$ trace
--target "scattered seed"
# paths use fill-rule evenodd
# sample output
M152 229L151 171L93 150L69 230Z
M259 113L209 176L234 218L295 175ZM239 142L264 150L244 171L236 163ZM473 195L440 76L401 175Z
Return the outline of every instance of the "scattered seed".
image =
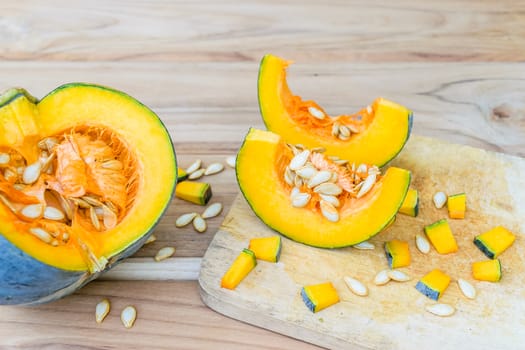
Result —
M27 184L32 184L37 181L40 176L41 172L41 163L37 161L37 162L34 163L28 166L24 169L24 172L22 178L24 183Z
M457 283L461 291L466 298L471 299L475 299L477 293L475 288L472 284L465 280L461 278L457 279Z
M155 242L157 239L155 235L153 233L152 235L148 237L144 244L149 244Z
M445 193L440 191L440 192L435 193L433 197L433 201L436 207L437 208L439 209L443 208L443 207L447 201L447 197Z
M326 182L319 185L314 188L314 192L327 195L332 195L336 196L342 193L342 188L338 186L339 185L332 183Z
M358 198L360 198L369 192L375 184L377 175L375 174L371 174L367 176L367 177L363 182L363 184L359 190L358 194L355 196Z
M43 229L41 228L35 227L29 229L29 232L42 241L46 243L51 243L51 241L53 240L53 236Z
M348 288L355 294L359 296L367 296L368 294L368 289L363 283L358 280L351 277L346 276L345 275L344 280Z
M291 196L292 206L295 207L300 208L306 206L310 200L311 199L311 195L308 193L299 193L292 197Z
M331 204L336 208L340 206L340 202L338 198L332 195L329 195L321 194L319 195L321 199Z
M191 173L189 173L188 178L188 179L193 180L199 179L201 177L205 174L206 169L201 168Z
M375 249L375 245L367 241L363 241L363 242L354 245L351 247L361 250L371 250Z
M96 322L100 324L105 318L108 314L110 310L110 304L109 300L105 299L101 300L96 306L95 314L96 318Z
M415 238L416 246L420 252L426 254L430 252L430 244L427 238L420 234L416 234Z
M36 219L42 216L44 208L44 206L40 203L36 204L27 205L23 207L20 213L26 218L29 219Z
M132 327L135 321L137 316L137 312L134 306L128 306L122 311L121 316L121 320L125 328L129 328L128 329Z
M307 183L308 188L312 188L326 182L330 180L333 174L329 171L324 170L316 173L311 177Z
M199 159L198 159L187 168L184 170L189 174L190 174L200 169L202 164L202 161Z
M123 169L123 165L122 162L116 159L110 159L112 160L108 160L102 163L102 168L113 170L121 170Z
M409 275L399 270L394 270L389 270L387 271L389 278L395 281L400 282L405 282L410 280L411 279Z
M389 275L389 270L383 270L376 274L376 275L374 279L374 283L377 285L384 285L387 283L391 280L391 277Z
M315 107L311 106L309 107L308 108L308 112L314 117L321 120L325 118L325 114L320 110Z
M296 174L303 178L304 179L310 179L314 176L316 175L317 171L313 166L310 166L306 165L302 167L298 169L297 168Z
M10 162L11 158L9 154L5 153L0 153L0 165L6 165Z
M289 168L294 171L304 166L310 155L310 151L308 150L304 150L292 158L292 159L289 165Z
M155 261L159 262L168 258L172 256L175 252L175 248L173 247L162 247L157 253L154 258Z
M226 164L232 168L235 168L236 166L236 156L228 156L226 159Z
M351 136L351 132L349 128L345 125L341 125L339 128L339 135L344 137L349 138Z
M99 230L100 232L101 228L100 222L96 214L94 207L90 207L89 209L89 213L90 219L94 227L98 232Z
M197 215L197 213L195 212L190 213L184 214L178 217L175 224L177 228L178 227L183 227L187 225L192 222Z
M222 211L223 207L221 203L213 203L207 207L201 215L202 219L206 219L218 216Z
M54 220L59 221L64 219L65 217L64 213L60 210L54 207L48 206L47 206L44 211L44 218L51 220Z
M320 207L322 215L327 219L332 222L336 222L339 221L339 214L337 210L333 205L328 202L321 200L320 203Z
M211 163L206 169L204 173L204 175L211 175L216 174L224 170L224 165L221 163Z
M443 317L450 316L455 313L455 308L448 304L441 303L437 303L437 304L430 305L425 308L426 310L427 311L435 315Z
M200 233L202 233L206 231L207 227L206 221L200 215L196 215L194 219L193 220L193 225L194 229Z

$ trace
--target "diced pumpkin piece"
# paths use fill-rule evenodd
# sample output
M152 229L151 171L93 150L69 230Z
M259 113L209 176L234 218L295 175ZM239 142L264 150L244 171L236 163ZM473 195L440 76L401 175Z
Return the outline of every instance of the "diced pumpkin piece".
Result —
M498 226L486 232L475 237L474 243L488 258L492 259L496 258L504 251L514 243L515 239L515 235L511 232L502 226Z
M212 194L211 185L208 183L197 182L191 181L184 181L177 184L175 192L176 197L200 205L206 205L211 198Z
M410 253L408 243L404 241L396 240L385 242L384 246L387 259L389 267L393 269L395 268L404 267L410 265Z
M458 248L456 241L453 235L447 220L443 219L425 227L424 230L426 235L432 244L439 254L446 254L456 252Z
M447 205L450 218L457 219L462 219L465 217L466 205L466 193L453 194L455 195L448 196Z
M307 307L314 313L319 311L339 302L339 298L338 294L336 290L331 282L321 283L321 284L306 286L302 288L301 295L304 302Z
M183 169L179 167L177 169L177 180L178 182L183 181L187 179L189 174Z
M501 264L498 258L493 260L488 260L476 262L472 263L472 274L474 279L482 281L496 282L500 281L502 275Z
M249 243L249 249L254 252L257 259L259 259L271 262L277 262L280 256L282 244L280 236L276 235L275 236L256 238L251 239Z
M418 281L415 288L420 292L429 298L437 301L444 292L450 283L450 277L438 269L434 269Z
M236 259L234 261L223 277L221 283L221 287L229 289L235 289L237 286L249 273L257 264L255 254L251 250L247 249L243 249Z
M416 217L418 214L419 200L418 195L418 191L414 189L409 189L409 190L401 207L399 210L400 213L411 216Z

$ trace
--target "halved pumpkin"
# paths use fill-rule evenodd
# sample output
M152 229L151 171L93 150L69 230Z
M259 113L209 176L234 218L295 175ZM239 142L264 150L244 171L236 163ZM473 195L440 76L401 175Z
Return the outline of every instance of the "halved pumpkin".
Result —
M258 83L258 94L260 110L267 129L280 135L289 143L302 144L309 148L324 147L328 155L334 155L352 162L373 164L381 167L396 156L402 149L409 137L412 123L412 113L406 108L398 104L382 98L376 99L370 106L366 107L354 114L331 117L314 101L306 101L292 93L288 86L286 78L286 68L291 62L269 54L263 57L260 65Z
M155 113L133 98L121 92L102 86L74 83L59 87L39 101L21 89L11 89L0 97L0 221L0 304L30 304L50 301L71 293L141 247L170 202L177 178L177 162L169 134Z
M391 166L382 176L376 167L371 166L365 174L353 169L349 164L336 164L321 153L311 151L307 160L298 160L307 150L299 151L289 147L280 136L274 133L251 128L247 135L237 157L236 173L240 188L247 201L257 216L270 227L291 239L313 246L331 248L353 245L361 242L380 232L394 217L403 202L410 183L410 171ZM300 184L294 182L301 174L305 175L309 166L313 166L315 173L310 175L309 180L302 179ZM337 180L332 174L328 180L318 183L327 175L323 172L337 173ZM291 168L297 169L291 184L288 174ZM366 178L374 178L374 182L366 185ZM296 168L301 162L305 163L302 167Z

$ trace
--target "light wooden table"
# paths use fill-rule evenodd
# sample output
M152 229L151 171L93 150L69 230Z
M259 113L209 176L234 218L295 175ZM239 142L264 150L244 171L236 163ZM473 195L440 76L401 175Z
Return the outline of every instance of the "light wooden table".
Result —
M383 95L414 110L414 133L522 156L525 156L525 4L515 1L400 1L380 3L373 1L208 1L51 1L3 1L0 7L0 89L21 85L39 97L66 81L84 81L107 85L123 90L141 100L159 114L173 137L180 165L185 167L198 157L205 162L220 161L235 153L249 126L263 127L258 110L256 87L258 64L263 54L272 53L296 61L290 69L290 86L303 97L315 99L332 114L352 112ZM141 249L137 254L100 280L90 284L74 295L57 302L33 308L0 307L0 348L77 348L300 349L316 348L308 344L224 317L205 307L199 298L196 280L200 259L238 192L233 169L227 170L208 179L214 190L213 201L221 201L225 207L223 215L210 221L207 233L197 234L191 228L177 229L174 225L175 218L182 213L195 210L195 206L176 199L156 229L158 241ZM126 330L120 325L119 312L127 304L136 305L139 316L134 328ZM94 306L103 297L109 298L114 307L102 326L94 322ZM164 245L174 245L178 248L174 258L156 265L150 258Z

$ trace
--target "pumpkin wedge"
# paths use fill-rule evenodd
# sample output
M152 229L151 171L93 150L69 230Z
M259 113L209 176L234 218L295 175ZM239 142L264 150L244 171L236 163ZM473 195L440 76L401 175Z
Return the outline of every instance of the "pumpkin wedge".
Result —
M289 146L278 134L251 128L238 152L236 168L237 179L242 193L257 216L267 225L288 238L313 246L331 248L353 245L368 239L382 230L391 222L403 202L410 183L410 171L390 166L382 176L377 167L364 165L357 167L353 164L332 160L321 153L305 149L301 150Z
M260 111L267 129L280 135L288 142L295 144L303 144L308 147L325 147L328 155L334 155L352 162L373 164L383 166L396 156L404 146L409 137L412 123L412 113L407 108L383 98L378 98L369 106L353 114L330 117L316 102L309 100L304 100L299 96L294 95L287 85L286 68L291 62L269 54L263 57L260 64L258 83L258 94Z

